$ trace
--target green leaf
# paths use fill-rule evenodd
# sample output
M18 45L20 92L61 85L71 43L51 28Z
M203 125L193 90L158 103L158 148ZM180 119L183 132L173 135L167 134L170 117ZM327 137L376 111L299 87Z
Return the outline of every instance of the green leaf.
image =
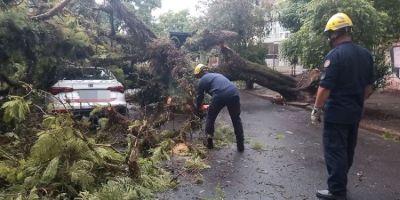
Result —
M35 187L33 188L32 188L28 197L28 200L39 200L40 198L38 194L37 193L37 188Z
M51 129L55 128L59 126L59 124L56 117L55 116L47 115L45 116L44 117L42 124L45 128L51 128Z
M275 135L275 139L280 140L284 139L285 137L286 136L282 133L278 133Z
M0 177L5 177L7 181L8 181L12 183L16 181L17 179L17 173L18 173L17 169L13 167L5 162L0 162Z
M151 150L151 151L153 154L151 158L152 161L156 163L157 163L163 160L169 160L170 158L169 154L169 150L174 146L175 142L171 139L167 139L163 141L159 144L159 146Z
M70 169L69 173L71 178L71 182L72 182L79 185L84 189L82 190L88 190L95 180L93 175L91 172L92 168L93 170L94 163L90 161L86 160L80 160L76 162L75 162L71 168Z
M46 183L44 184L48 184L56 177L58 170L58 168L60 159L57 155L57 157L53 158L48 165L46 169L43 173L41 180L41 182Z
M186 160L184 167L188 170L192 172L198 172L205 169L211 168L210 166L203 161L200 157L195 157L197 158L194 158Z
M38 165L41 163L45 163L57 156L62 152L63 148L62 138L55 135L54 132L60 131L62 130L56 130L52 131L46 131L41 134L35 144L32 146L31 150L30 163L31 161L34 165Z
M96 105L90 113L90 114L88 115L93 116L100 113L104 110L105 106Z
M109 121L109 119L107 118L100 118L98 121L99 126L100 124L100 130L105 130L105 128L106 128Z
M30 112L29 105L32 102L26 101L21 97L17 96L11 96L8 98L12 99L9 101L4 103L1 108L4 109L3 121L7 123L12 121L13 120L20 122L24 120L25 120L26 115Z
M110 148L104 147L99 147L95 148L96 151L103 159L110 160L117 162L121 162L120 163L124 162L124 158L125 159L123 155L118 153L114 150Z

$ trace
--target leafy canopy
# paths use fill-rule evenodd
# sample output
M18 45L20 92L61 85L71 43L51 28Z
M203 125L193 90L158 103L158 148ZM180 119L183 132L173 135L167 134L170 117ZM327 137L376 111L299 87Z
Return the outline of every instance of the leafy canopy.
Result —
M203 5L206 9L205 16L205 22L209 30L228 30L236 32L239 34L240 39L239 43L242 47L252 43L258 43L268 32L269 26L268 22L270 13L270 8L269 4L262 4L258 1L246 0L211 0L207 1L203 1Z
M149 25L151 24L153 20L152 11L157 8L160 8L161 6L161 0L125 0L123 1L128 2L131 7L131 8L135 10L135 13L145 24Z
M328 0L297 1L291 0L286 0L280 5L285 6L294 6L291 8L282 8L283 13L291 13L291 16L295 16L292 23L288 21L287 17L280 18L283 25L294 32L289 39L282 44L282 54L293 64L301 64L307 68L318 68L329 50L326 36L323 32L326 23L331 16L338 12L343 12L349 15L353 22L354 26L353 36L355 41L370 50L373 54L375 58L375 62L378 67L378 80L377 84L381 84L382 78L387 72L387 67L384 62L385 52L388 49L390 42L397 33L391 33L390 26L386 25L390 23L390 16L384 11L376 9L371 1L365 0L336 1Z
M269 31L271 19L271 5L265 1L243 0L205 0L201 2L204 15L200 21L206 29L212 31L227 30L235 32L239 35L237 40L231 41L230 46L243 57L253 62L261 64L265 64L266 49L261 46L262 41L263 39Z
M168 36L169 31L180 32L191 32L196 30L197 29L196 24L196 18L195 18L191 16L188 10L184 10L177 12L169 11L159 16L155 24L153 29L158 35L163 36Z

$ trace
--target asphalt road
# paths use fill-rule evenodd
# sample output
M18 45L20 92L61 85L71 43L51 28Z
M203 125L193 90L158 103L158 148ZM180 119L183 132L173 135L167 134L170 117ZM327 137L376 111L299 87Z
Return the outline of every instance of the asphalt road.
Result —
M231 200L249 199L254 200L281 200L291 199L295 200L316 199L315 194L316 189L326 189L326 181L327 175L323 158L321 128L312 126L309 121L309 111L294 107L274 105L267 101L249 94L241 93L242 117L247 143L245 153L237 153L235 145L233 144L222 149L209 151L211 168L203 172L204 184L196 184L189 180L183 180L178 188L159 195L159 199L212 199L219 196L215 188L222 188L224 199ZM400 200L400 142L388 141L377 135L360 129L354 164L349 174L348 195L348 200ZM227 110L223 110L219 120L230 121ZM258 151L252 149L255 143L261 144L264 150Z

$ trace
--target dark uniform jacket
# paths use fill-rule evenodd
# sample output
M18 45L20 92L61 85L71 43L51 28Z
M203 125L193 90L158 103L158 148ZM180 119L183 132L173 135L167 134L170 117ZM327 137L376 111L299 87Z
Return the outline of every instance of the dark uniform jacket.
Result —
M201 105L204 98L204 92L206 92L214 98L230 98L234 96L238 96L239 94L238 90L234 84L231 81L221 74L217 73L206 73L206 74L202 76L199 82L198 88L197 91L196 104L196 108L199 109Z
M324 120L328 122L346 124L358 123L361 117L364 101L365 89L367 85L373 84L374 80L374 68L373 59L369 51L351 42L346 42L337 46L328 53L325 59L323 72L321 76L320 86L331 91L330 95L325 105L325 109Z

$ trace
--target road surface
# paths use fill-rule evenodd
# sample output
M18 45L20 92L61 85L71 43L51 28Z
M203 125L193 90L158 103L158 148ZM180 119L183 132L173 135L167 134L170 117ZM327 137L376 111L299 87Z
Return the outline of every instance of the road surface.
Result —
M216 188L222 189L224 198L228 200L239 200L243 199L256 200L285 200L290 199L297 200L316 199L315 194L316 189L327 189L326 182L327 175L325 167L321 142L321 128L312 126L309 120L309 111L294 107L274 105L263 99L241 92L242 116L246 140L246 149L244 153L238 153L234 144L218 150L209 151L211 169L203 170L204 184L196 184L189 180L183 180L178 188L159 195L159 199L183 200L190 199L212 199L222 194L216 192ZM400 200L400 143L386 140L379 136L360 129L354 164L349 174L348 193L348 200ZM224 109L220 116L219 120L230 121L228 112ZM264 150L258 151L251 148L256 143L262 144Z

